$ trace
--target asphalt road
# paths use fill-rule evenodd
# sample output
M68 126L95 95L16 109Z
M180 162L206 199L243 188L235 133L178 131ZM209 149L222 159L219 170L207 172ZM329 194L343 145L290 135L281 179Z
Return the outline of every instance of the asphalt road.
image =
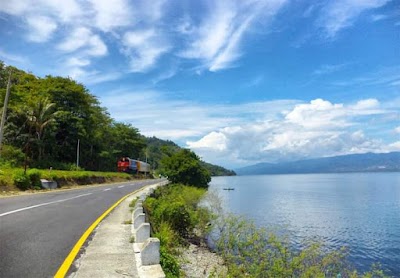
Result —
M75 244L90 225L112 205L125 195L147 185L160 182L160 180L148 180L77 189L39 194L35 194L5 198L0 198L0 277L53 277Z

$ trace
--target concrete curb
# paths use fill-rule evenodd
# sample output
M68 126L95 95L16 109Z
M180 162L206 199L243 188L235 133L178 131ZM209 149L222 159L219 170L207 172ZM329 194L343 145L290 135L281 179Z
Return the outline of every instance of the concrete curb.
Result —
M71 267L72 271L67 277L91 278L96 277L165 277L160 265L159 264L159 250L158 253L158 264L145 265L157 262L157 256L155 254L158 239L152 239L144 246L146 241L149 237L146 230L147 228L150 236L150 224L144 223L138 227L138 237L142 239L143 243L139 243L143 249L135 247L136 241L133 246L129 243L132 236L133 221L131 225L122 224L128 219L133 218L136 207L131 214L128 206L136 197L142 200L153 191L156 187L165 185L169 182L162 182L143 188L126 199L111 212L99 225L95 230L90 241L79 258L77 258ZM144 264L141 262L144 257ZM141 215L140 210L137 213Z
M145 198L153 192L154 188L152 188L140 197L136 203L132 215L132 234L135 240L133 247L137 269L139 277L148 278L166 278L160 264L160 243L159 239L150 237L150 224L145 222L145 216L142 205ZM168 180L160 185L161 186L168 184Z

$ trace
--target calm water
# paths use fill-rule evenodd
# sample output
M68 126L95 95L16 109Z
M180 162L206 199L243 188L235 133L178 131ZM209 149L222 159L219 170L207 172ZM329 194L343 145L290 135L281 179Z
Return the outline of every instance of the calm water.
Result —
M321 240L326 243L328 247L337 249L345 245L351 250L349 259L356 268L363 271L369 268L372 262L380 262L384 269L389 270L392 276L400 277L400 173L353 173L351 174L322 174L288 175L241 176L231 177L216 177L212 179L210 189L217 191L222 198L226 209L236 214L240 214L252 219L260 226L277 228L290 236L291 242L295 248L300 248L305 240L314 239ZM235 191L224 191L228 187L235 188Z

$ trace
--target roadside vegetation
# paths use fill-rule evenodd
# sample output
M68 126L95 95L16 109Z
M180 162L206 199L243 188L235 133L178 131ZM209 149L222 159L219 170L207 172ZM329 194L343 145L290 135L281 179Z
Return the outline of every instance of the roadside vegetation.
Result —
M160 167L160 172L169 178L173 183L166 186L157 188L144 202L143 206L152 228L152 236L156 237L160 239L160 263L167 277L181 277L181 272L178 258L180 248L185 246L190 242L198 242L204 239L209 229L210 214L207 209L199 205L207 191L208 184L211 179L209 171L203 167L198 156L189 150L179 150L178 152L168 154L161 160Z
M0 169L0 191L25 190L38 190L42 189L41 183L40 179L45 179L51 181L57 181L58 187L74 185L80 185L95 184L109 182L125 181L133 179L134 177L125 173L109 172L85 171L81 171L77 170L73 171L60 170L38 169L28 169L25 173L24 169L18 168L9 168L5 167Z

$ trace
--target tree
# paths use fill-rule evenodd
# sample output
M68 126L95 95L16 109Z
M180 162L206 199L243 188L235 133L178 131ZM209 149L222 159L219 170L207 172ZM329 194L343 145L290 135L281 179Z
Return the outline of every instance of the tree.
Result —
M34 138L35 138L38 144L38 161L40 161L42 157L44 148L43 141L44 130L46 126L55 121L55 117L58 113L55 109L55 103L50 103L48 99L49 98L45 98L40 100L37 104L28 111L28 122L31 127L33 127L35 134Z
M174 183L180 183L193 186L207 188L208 184L211 180L211 176L208 170L202 165L199 157L193 152L187 149L183 149L170 156L164 157L161 161L163 174L168 176L169 180Z

